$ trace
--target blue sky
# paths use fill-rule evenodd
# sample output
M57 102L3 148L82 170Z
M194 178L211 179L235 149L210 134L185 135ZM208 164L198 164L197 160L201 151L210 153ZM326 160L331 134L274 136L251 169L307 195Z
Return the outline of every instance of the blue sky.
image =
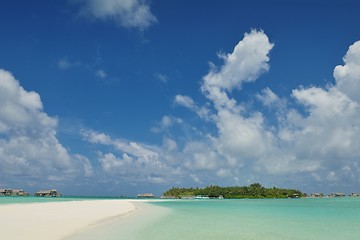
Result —
M306 192L360 191L360 99L357 92L360 88L360 57L359 4L355 1L245 1L111 0L71 0L67 1L6 1L0 5L0 187L22 188L31 191L55 187L65 193L74 194L133 195L144 192L161 193L172 186L201 187L208 185L247 185L258 181L266 186L297 188Z

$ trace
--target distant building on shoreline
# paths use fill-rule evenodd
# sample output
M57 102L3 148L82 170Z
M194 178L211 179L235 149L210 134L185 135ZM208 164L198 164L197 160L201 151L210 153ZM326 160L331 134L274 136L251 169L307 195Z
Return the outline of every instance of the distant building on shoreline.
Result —
M313 193L309 196L312 198L320 198L324 197L324 194L322 193Z
M330 193L329 195L325 195L322 193L313 193L306 197L315 198L324 198L322 197L329 198L346 197L347 195L341 192L336 192L334 193ZM355 192L353 192L347 196L351 197L360 197L360 194Z
M36 192L34 196L39 197L61 197L61 193L54 189L50 190L43 190Z
M155 198L155 195L151 193L145 193L143 194L139 194L138 193L137 198Z
M340 192L336 193L332 193L328 196L331 197L345 197L345 194Z

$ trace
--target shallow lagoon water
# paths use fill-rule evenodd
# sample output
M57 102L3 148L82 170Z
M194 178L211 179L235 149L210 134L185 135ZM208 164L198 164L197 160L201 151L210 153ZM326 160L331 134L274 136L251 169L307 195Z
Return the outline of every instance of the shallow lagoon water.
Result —
M186 240L205 239L247 240L313 240L346 239L357 239L360 234L360 198L331 198L327 199L252 199L230 200L186 200L144 203L140 206L142 210L116 220L109 224L83 232L68 238L68 240L95 239L122 240L141 240L145 239L172 240L188 239ZM145 207L150 204L155 207Z
M88 200L90 199L75 198L51 197L31 197L33 196L25 197L14 197L4 196L0 196L0 204L18 204L37 203L54 202L73 201L77 201Z

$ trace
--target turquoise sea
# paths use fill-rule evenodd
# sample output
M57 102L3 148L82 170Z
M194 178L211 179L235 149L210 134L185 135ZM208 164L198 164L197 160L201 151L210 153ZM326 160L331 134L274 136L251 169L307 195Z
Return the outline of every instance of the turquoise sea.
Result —
M31 196L27 197L18 197L0 196L0 205L3 204L16 204L21 203L19 204L33 203L54 202L75 201L97 200L105 199L103 200L112 199L131 199L129 198L120 198L92 197L35 197Z
M15 197L1 196L0 199L0 204L14 204L19 203L23 204L28 203L33 203L52 202L67 201L82 200L86 200L87 199L65 198L38 197Z
M149 239L166 240L195 240L200 239L249 240L306 240L359 239L360 233L360 198L348 198L298 199L252 199L230 200L182 200L148 203L138 203L141 210L113 221L75 235L65 240L145 240Z

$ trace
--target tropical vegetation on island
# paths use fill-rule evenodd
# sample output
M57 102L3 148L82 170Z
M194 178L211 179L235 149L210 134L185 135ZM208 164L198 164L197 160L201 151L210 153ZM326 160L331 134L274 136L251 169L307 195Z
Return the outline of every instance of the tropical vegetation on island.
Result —
M216 198L223 197L228 199L243 198L295 198L304 196L301 191L293 189L287 189L272 187L274 188L264 188L260 183L255 183L248 186L238 186L228 187L212 186L208 186L204 188L180 188L174 187L163 194L164 197L175 198L181 198L195 196L199 195L206 196L212 198Z

